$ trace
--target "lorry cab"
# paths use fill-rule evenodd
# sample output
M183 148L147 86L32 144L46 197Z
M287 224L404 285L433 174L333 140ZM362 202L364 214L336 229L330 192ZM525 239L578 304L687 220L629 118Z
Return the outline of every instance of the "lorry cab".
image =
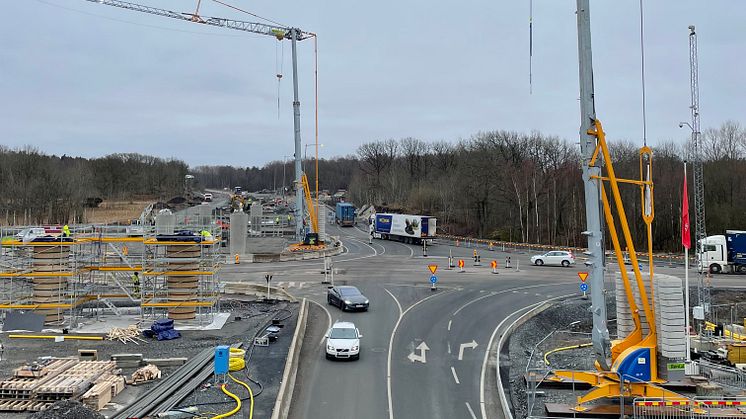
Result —
M700 261L698 261L698 267L699 271L708 270L713 273L718 273L723 271L727 271L728 267L727 252L727 246L726 237L723 235L714 235L705 238L698 243L701 247L702 252Z

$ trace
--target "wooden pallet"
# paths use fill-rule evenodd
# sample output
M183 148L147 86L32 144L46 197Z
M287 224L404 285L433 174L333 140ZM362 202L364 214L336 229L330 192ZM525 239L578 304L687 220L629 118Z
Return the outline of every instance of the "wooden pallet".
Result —
M0 401L0 411L12 411L16 412L23 411L40 411L45 409L52 404L30 400L10 400L8 401Z
M37 387L35 392L37 400L44 401L55 401L75 398L84 394L94 383L96 379L105 374L110 374L116 370L116 363L112 361L82 361L67 370L58 376L45 382Z
M22 367L14 370L14 377L6 380L0 381L0 400L29 400L34 398L36 388L40 385L48 381L53 379L75 365L78 361L73 358L65 358L61 359L54 359L39 369L33 369L29 366ZM25 377L28 375L32 375L32 377Z

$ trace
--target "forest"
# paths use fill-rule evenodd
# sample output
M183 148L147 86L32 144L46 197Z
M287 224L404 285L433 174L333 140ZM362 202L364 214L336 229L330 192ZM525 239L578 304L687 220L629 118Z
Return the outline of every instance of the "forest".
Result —
M536 132L487 131L456 142L441 141L429 142L414 138L378 140L362 143L354 155L319 160L319 182L321 190L335 191L345 188L351 201L359 206L371 204L382 210L427 214L438 217L439 232L498 240L576 246L582 245L585 220L584 196L578 143ZM53 223L83 221L83 209L103 199L144 199L165 200L183 193L185 174L194 174L197 188L229 188L239 185L248 191L292 189L294 174L293 160L273 161L261 167L202 166L190 168L182 161L135 154L116 154L94 159L47 155L34 148L11 149L0 146L0 219L5 224L24 219L27 223ZM721 234L727 229L746 229L746 130L736 122L727 121L716 128L708 128L702 134L707 234ZM681 203L684 161L691 160L688 142L660 141L653 145L653 169L655 216L653 235L657 250L676 251L680 249ZM609 147L617 177L640 179L639 144L630 141L609 139ZM644 237L644 224L640 216L642 202L639 186L623 185L621 189L624 205L633 235L639 241ZM689 197L693 230L695 225L692 169L689 163ZM315 162L310 159L302 161L312 186L315 181Z

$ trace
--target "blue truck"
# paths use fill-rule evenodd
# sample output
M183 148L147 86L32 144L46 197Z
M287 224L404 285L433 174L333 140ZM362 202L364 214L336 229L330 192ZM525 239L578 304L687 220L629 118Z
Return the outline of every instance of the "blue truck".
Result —
M356 215L356 209L351 203L345 202L340 202L336 204L335 221L338 225L343 226L351 226L355 225Z
M712 273L746 273L746 231L736 230L726 230L726 235L719 235L709 236L703 239L698 245L701 246L701 260L698 261L698 267L700 271L708 271Z

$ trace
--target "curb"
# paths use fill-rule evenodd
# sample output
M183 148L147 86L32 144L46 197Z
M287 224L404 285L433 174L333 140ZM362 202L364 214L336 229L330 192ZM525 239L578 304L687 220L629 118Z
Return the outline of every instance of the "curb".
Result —
M497 357L496 368L495 367L499 399L504 419L513 419L511 408L512 403L508 403L500 374L500 355L502 351L504 340L508 337L519 327L531 319L554 305L557 300L564 299L578 294L571 294L555 297L535 304L533 308L516 318L501 335L496 348Z
M303 298L300 308L296 328L289 350L277 398L272 411L271 419L287 418L291 404L294 387L297 374L299 356L305 334L307 322L308 312L307 308L308 304L307 300Z

